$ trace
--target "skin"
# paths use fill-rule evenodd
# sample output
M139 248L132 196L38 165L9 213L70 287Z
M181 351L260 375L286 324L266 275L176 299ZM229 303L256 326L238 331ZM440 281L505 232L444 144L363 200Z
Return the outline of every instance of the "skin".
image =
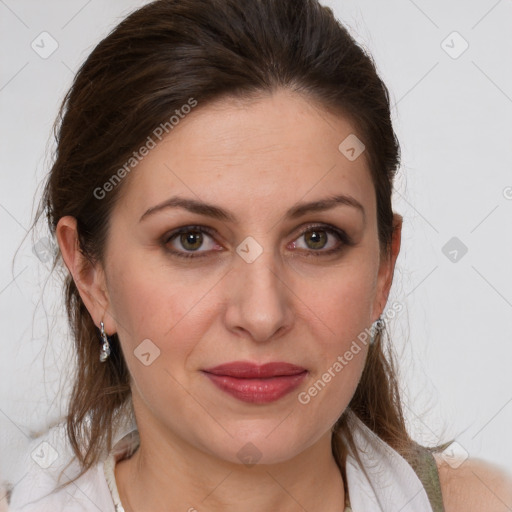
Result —
M440 483L442 490L445 512L479 512L484 510L488 512L510 512L512 508L512 475L501 467L480 459L468 459L460 466L452 467L437 453L436 460L438 466Z
M112 213L103 263L89 264L77 249L76 220L65 216L58 222L57 237L65 262L96 325L103 321L108 335L117 331L132 379L132 396L142 446L131 459L118 463L114 472L125 511L165 510L252 511L343 510L344 497L343 482L331 451L331 428L347 406L359 382L367 354L367 345L306 405L298 403L297 394L308 389L384 311L400 246L402 218L396 214L392 250L383 258L378 241L375 193L365 154L351 162L337 149L341 142L356 131L348 119L327 112L301 96L284 90L249 101L222 101L197 108L145 157L122 184L122 194ZM286 361L305 367L309 374L299 388L270 405L244 403L216 388L200 370L234 360L259 362ZM237 216L235 223L176 208L163 209L140 220L144 212L173 196L185 197L214 204ZM166 244L163 236L175 229L192 225L209 226L216 233L203 235L202 255L196 259L173 256L169 250L199 254L180 244L179 236ZM300 203L320 200L335 194L348 195L360 202L366 213L345 204L324 211L310 212L296 219L285 218L286 211ZM264 251L250 264L236 253L237 246L250 235ZM151 339L161 354L147 367L133 353L144 339ZM333 233L317 228L324 237L318 242L307 228L324 222L345 231L354 245L344 245ZM254 466L243 465L236 454L250 441L262 455ZM315 255L339 245L342 251L331 255Z

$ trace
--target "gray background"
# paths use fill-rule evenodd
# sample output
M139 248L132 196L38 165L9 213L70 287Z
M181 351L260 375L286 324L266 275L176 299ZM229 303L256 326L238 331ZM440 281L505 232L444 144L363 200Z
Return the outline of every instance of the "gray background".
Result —
M488 1L337 0L327 2L359 42L370 51L391 94L394 124L402 147L402 163L394 195L395 210L404 216L403 238L391 298L405 304L405 310L389 326L397 349L407 420L414 437L429 445L454 438L471 457L486 458L512 471L512 269L512 124L512 0ZM29 232L36 193L50 162L52 146L51 128L60 102L79 66L93 48L127 13L147 2L131 0L50 1L0 0L0 125L2 145L0 152L0 222L2 239L0 257L0 375L0 474L11 479L20 478L19 455L27 452L30 435L60 417L64 412L70 343L59 295L59 282L49 277L45 231ZM30 46L34 40L41 52L51 49L49 36L39 36L46 30L59 46L45 59Z

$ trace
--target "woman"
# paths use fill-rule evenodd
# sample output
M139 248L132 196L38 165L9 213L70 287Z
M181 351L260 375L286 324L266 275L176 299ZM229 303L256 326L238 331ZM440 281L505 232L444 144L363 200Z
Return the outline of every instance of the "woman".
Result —
M382 340L383 325L403 307L398 302L386 307L400 245L402 218L392 210L391 191L400 151L390 120L388 94L371 61L328 10L312 0L158 0L131 14L94 50L80 70L62 106L56 158L46 185L43 207L69 273L65 292L77 357L77 372L67 418L67 436L74 455L71 466L36 468L12 491L11 510L219 511L378 510L439 511L508 510L512 503L510 479L496 468L473 461L448 465L442 451L450 442L428 449L415 443L406 431L392 359ZM492 488L474 483L492 480Z

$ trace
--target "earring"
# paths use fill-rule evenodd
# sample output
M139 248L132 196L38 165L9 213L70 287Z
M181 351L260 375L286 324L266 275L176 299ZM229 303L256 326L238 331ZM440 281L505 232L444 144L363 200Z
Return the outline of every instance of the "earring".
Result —
M105 362L108 357L109 357L110 353L110 347L109 338L104 329L104 324L102 320L100 323L101 338L102 344L100 352L100 359L99 357L100 362Z
M378 332L383 328L385 324L385 320L381 316L371 325L370 330L371 335L369 344L374 346Z

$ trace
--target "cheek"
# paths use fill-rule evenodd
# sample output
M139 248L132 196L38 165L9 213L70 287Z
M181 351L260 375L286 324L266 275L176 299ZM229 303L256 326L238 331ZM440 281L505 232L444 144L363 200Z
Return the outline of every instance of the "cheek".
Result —
M307 304L310 310L309 316L311 320L310 325L319 325L317 331L312 333L315 344L313 357L318 362L303 393L297 397L302 407L321 410L327 422L336 422L341 411L347 406L355 391L365 364L368 347L371 306L374 289L374 274L361 264L360 266L347 266L332 274L331 279L325 281L323 287L309 292Z
M154 345L153 350L158 353L158 359L154 362L163 363L170 368L183 368L187 357L215 315L212 300L213 293L208 293L212 286L210 280L179 274L161 266L126 261L111 269L108 286L112 312L122 344L128 366L137 371L139 361L135 360L143 342L152 347L146 340L150 340ZM134 273L133 268L139 269Z
M327 336L325 341L334 349L342 350L347 343L350 345L350 340L355 339L359 333L369 326L371 322L371 310L375 293L375 274L370 267L362 264L356 265L347 265L337 271L332 271L330 275L318 282L315 288L312 283L307 285L308 290L307 296L307 304L313 314L322 320L330 336Z

